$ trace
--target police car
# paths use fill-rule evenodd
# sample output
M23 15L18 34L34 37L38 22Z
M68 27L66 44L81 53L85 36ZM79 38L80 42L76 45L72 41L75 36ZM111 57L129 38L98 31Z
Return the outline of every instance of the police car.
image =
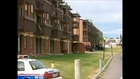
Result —
M38 60L34 59L30 59L28 55L18 55L18 60L17 65L18 63L17 67L18 65L18 77L17 75L18 79L63 79L60 75L60 70L56 69L46 68L43 63Z

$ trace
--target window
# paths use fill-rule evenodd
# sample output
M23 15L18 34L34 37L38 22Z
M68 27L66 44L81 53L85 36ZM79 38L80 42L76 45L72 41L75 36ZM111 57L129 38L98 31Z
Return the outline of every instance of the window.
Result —
M22 8L18 8L18 16L22 16Z
M51 18L50 17L50 16L47 12L47 19Z
M25 16L28 16L28 7L26 3L25 8Z
M34 61L31 61L29 62L33 70L42 69L46 69L46 68L43 63L38 60Z
M46 40L46 49L48 49L48 44L49 46L48 40Z
M18 71L25 71L24 62L18 61L17 65L18 63Z
M61 23L60 27L63 31L63 27Z
M29 11L25 10L25 16L28 16L28 12Z
M20 51L20 37L18 37L18 55Z
M57 20L55 20L55 23L57 23Z
M46 40L42 39L42 46L43 50L45 46L45 41Z
M42 20L43 18L43 23L47 24L46 23L46 16L45 18L46 14L45 13L41 14L43 15Z
M33 47L33 38L31 36L30 41L30 49L34 48Z
M26 48L27 44L27 38L28 37L24 36L24 48Z
M34 5L29 6L31 7L31 18L34 18L33 6Z
M70 32L70 26L71 25L67 24L67 31Z
M31 12L31 18L34 18L34 13Z
M57 41L54 41L54 44L56 50L57 48Z

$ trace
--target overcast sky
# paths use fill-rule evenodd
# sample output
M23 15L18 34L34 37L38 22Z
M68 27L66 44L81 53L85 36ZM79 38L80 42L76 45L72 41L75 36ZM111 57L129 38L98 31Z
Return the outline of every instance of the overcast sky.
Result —
M72 12L78 12L81 16L82 19L87 19L92 20L93 24L99 29L103 32L104 36L109 37L107 38L113 37L111 38L116 38L118 35L119 37L121 33L122 35L122 0L65 0L65 2L67 2L72 8L73 9Z

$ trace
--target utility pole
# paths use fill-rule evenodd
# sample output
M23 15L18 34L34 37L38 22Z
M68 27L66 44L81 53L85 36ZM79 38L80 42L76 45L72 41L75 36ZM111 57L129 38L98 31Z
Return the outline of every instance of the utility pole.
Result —
M113 57L113 49L111 44L111 53Z
M103 54L103 62L105 58L105 40L104 38L104 43Z

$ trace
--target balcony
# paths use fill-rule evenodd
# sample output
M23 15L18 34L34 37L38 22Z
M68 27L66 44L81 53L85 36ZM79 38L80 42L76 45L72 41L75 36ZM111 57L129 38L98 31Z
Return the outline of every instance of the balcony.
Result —
M34 6L35 0L25 0L26 3L33 4Z
M52 19L56 19L57 17L57 10L53 9L52 13L51 14Z
M37 25L36 24L36 29L35 34L40 35L44 35L44 33L45 31L43 26Z
M59 9L61 8L52 7L52 13L51 14L52 18L55 18L62 19L62 10Z
M23 4L24 2L24 0L18 0L19 5L20 4Z
M46 23L36 23L37 28L38 26L37 32L38 31L38 29L39 29L43 30L41 31L39 30L41 33L43 32L43 35L46 35L51 36L51 25L50 25ZM38 32L36 33L38 33L41 34Z
M56 38L63 38L63 32L58 30L57 31L53 30L52 30L51 34L52 33L51 37Z
M73 35L72 37L73 41L79 41L79 35Z
M67 14L63 15L63 23L67 23L65 24L72 22L72 18L69 17L69 15L65 15Z
M69 34L65 32L65 34L63 31L63 37L60 39L65 40L71 39L70 38L70 34Z
M89 41L89 37L87 36L83 36L83 42L88 42Z
M63 28L64 30L63 29L63 34L67 34L69 32L67 30Z
M88 31L88 27L83 27L83 31Z
M40 1L36 0L35 3L35 11L38 13L43 13L44 12L44 8L43 3L44 5L43 1Z
M60 28L58 24L54 23L52 25L52 32L51 30L52 35L50 35L54 38L63 38L63 31L58 28Z
M22 16L18 16L18 29L19 31L23 31L24 29L23 23L24 17Z
M60 28L58 24L56 23L52 23L52 30L61 30L58 28Z
M52 14L52 3L50 1L46 0L43 1L45 1L44 4L44 9L47 13Z
M58 19L62 19L62 9L61 11L58 7L56 10L57 10L57 17Z
M73 24L73 28L79 28L79 23L75 24Z
M75 20L74 22L73 20L73 24L79 24L79 20Z
M61 5L61 8L68 10L72 10L72 9L69 5L65 4L67 5Z
M24 21L24 31L27 32L35 32L35 28L36 30L35 25L34 21L30 20L25 18Z

